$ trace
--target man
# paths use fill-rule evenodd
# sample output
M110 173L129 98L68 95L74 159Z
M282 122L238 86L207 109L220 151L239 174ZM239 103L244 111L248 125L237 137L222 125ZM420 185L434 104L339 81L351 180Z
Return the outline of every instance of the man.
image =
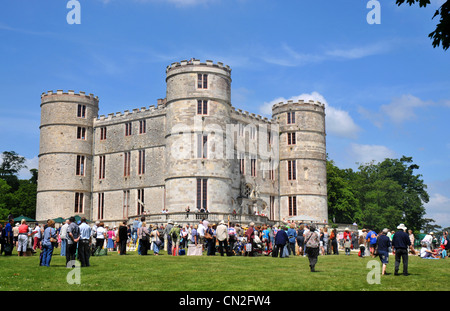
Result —
M133 224L132 228L132 232L133 244L136 245L137 237L137 231L139 227L139 222L138 218L135 218L135 219L132 224Z
M64 224L61 228L60 232L61 244L61 250L60 255L65 257L66 256L67 238L67 229L69 225L69 220L67 219Z
M206 228L204 224L204 219L202 219L199 223L197 230L198 236L198 243L204 247L205 239L204 237L207 226Z
M374 252L377 241L377 234L375 231L371 230L367 233L366 238L367 243L368 241L370 253L373 258L375 257Z
M404 224L401 224L397 227L398 231L394 235L392 242L393 252L395 252L395 266L394 275L399 275L398 271L399 271L400 262L403 261L403 275L407 276L409 275L408 270L408 248L411 248L413 250L408 234L404 231L407 229Z
M421 242L426 244L427 249L431 251L432 249L433 233L434 232L431 232L429 233L425 236Z
M164 246L166 251L168 255L172 255L172 240L169 233L170 233L173 227L173 222L170 218L164 230L164 233L165 241L167 241Z
M14 220L12 219L11 218L7 224L6 224L4 229L5 235L5 246L4 248L5 256L9 256L12 255L12 251L14 243L14 237L13 228Z
M68 266L67 265L70 261L75 260L75 256L79 239L80 239L80 230L77 224L76 223L75 216L74 218L73 216L69 218L69 225L67 229L67 237L66 258L66 267ZM72 268L76 265L72 264Z
M224 248L227 255L228 257L230 254L228 247L228 241L229 235L227 226L225 224L224 220L220 220L219 226L217 226L216 235L219 245L219 252L223 257L224 255Z
M286 245L286 243L288 243L289 238L286 231L287 231L287 227L286 230L281 229L277 231L276 235L275 236L275 247L273 257L277 257L278 253L280 258L283 258L283 252Z
M90 248L91 234L91 230L90 226L86 223L86 219L87 218L83 217L81 219L81 223L79 227L80 233L80 238L78 246L78 257L81 263L81 267L89 267L90 265L89 259L90 257Z
M181 230L180 226L176 223L175 224L170 231L169 234L171 240L172 246L172 252L173 256L177 256L180 254L178 254L180 242L181 234Z
M118 235L119 243L119 251L120 255L126 255L126 248L128 235L127 232L128 230L127 225L127 221L123 221L123 222L119 227Z
M33 238L33 252L35 252L38 247L41 249L42 249L41 244L40 246L41 236L41 229L38 223L37 224L36 222L35 227L32 232Z

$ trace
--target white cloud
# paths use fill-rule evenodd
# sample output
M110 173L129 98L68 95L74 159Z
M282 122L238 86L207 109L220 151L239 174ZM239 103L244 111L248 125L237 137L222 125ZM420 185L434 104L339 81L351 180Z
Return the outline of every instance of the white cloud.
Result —
M443 226L441 227L446 227L450 226L450 198L439 193L435 193L430 196L429 203L425 204L426 212L426 218L430 218L434 220L437 224Z
M373 161L380 162L387 158L396 158L396 153L392 150L385 146L381 145L367 145L352 143L351 146L351 151L352 156L356 162L362 164L369 163Z
M339 58L346 59L358 59L374 55L381 54L385 53L389 51L391 47L387 42L380 42L365 46L348 48L346 49L336 49L326 52L326 55Z
M277 98L269 102L265 102L260 108L260 113L270 117L272 113L272 105L289 100L293 100L295 102L301 100L307 101L312 100L319 102L325 105L326 123L327 135L333 135L346 138L356 139L361 129L354 121L348 112L334 107L330 106L324 97L319 92L313 92L310 94L305 93L286 99L282 97Z
M403 95L400 97L394 98L390 104L381 106L380 110L386 115L395 123L399 123L416 119L415 109L429 106L434 104L432 101L424 101L419 98L409 94L407 95Z

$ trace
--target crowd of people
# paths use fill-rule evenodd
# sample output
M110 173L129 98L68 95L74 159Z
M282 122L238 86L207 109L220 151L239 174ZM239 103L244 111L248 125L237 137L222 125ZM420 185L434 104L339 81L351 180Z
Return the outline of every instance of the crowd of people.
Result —
M319 228L312 224L299 224L292 222L279 226L257 225L250 223L248 227L223 221L216 224L204 219L195 224L178 224L169 219L168 224L146 225L145 217L137 218L130 225L125 221L118 226L110 227L99 221L92 225L88 225L85 217L77 222L73 216L55 229L55 220L48 220L45 225L35 224L30 225L24 220L14 226L14 221L10 220L0 231L1 254L10 255L15 246L19 256L28 256L40 250L40 265L49 267L55 246L61 248L60 255L66 257L66 265L77 258L83 267L90 266L90 257L103 255L114 251L124 256L130 249L144 256L152 252L156 257L162 249L169 255L176 256L193 254L190 249L199 249L202 255L204 250L207 256L252 256L263 255L275 257L302 256L308 257L311 271L315 272L315 267L319 255L338 255L340 250L344 250L345 255L350 255L352 250L357 251L360 257L370 256L379 257L383 266L381 274L387 274L386 269L389 259L389 254L395 255L395 274L398 274L400 263L403 262L403 274L408 275L407 261L409 255L416 255L414 234L402 224L398 226L396 232L386 228L380 232L364 229L351 231L348 227L342 232L327 227ZM446 258L450 243L447 231L437 244L432 232L420 241L422 247L418 255L423 258Z

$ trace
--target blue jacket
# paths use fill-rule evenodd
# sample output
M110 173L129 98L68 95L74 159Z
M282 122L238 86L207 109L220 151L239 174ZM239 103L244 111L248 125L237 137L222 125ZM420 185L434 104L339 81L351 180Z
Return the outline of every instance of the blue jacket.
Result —
M295 229L291 228L289 228L287 232L287 233L289 240L290 243L295 243L297 235L297 231Z
M280 245L278 244L284 245L286 244L288 240L288 236L285 230L279 229L277 233L275 239L275 244Z
M408 249L411 244L411 243L410 239L407 233L402 230L395 232L394 236L392 240L392 245L394 248L395 249Z

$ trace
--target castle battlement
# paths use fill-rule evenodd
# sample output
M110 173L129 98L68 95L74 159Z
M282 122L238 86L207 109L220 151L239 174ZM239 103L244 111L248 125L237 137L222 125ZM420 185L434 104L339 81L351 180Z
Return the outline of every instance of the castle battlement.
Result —
M103 115L98 116L95 121L109 121L114 119L115 120L119 118L132 117L134 117L139 118L139 114L147 112L148 113L159 113L165 110L165 106L159 106L151 105L147 107L135 108L130 111L131 110L124 110L123 112L109 113L107 116ZM142 117L149 117L147 113L146 115Z
M260 115L256 115L255 113L251 113L247 111L243 111L242 109L237 109L234 107L232 107L232 113L238 116L239 116L250 119L249 120L249 122L255 121L259 121L265 123L272 123L272 121L267 118Z
M310 100L309 101L299 100L296 102L293 101L293 100L289 100L285 102L280 102L272 106L272 110L274 110L278 108L281 108L288 105L313 105L321 108L325 108L325 105L322 103L318 101Z
M198 65L209 66L222 69L228 71L229 73L231 72L231 68L227 65L225 65L221 62L217 62L216 64L211 60L207 60L204 63L197 59L193 59L189 60L183 60L180 62L175 62L170 65L166 67L166 73L170 72L169 71L178 67L185 66L191 66Z
M84 91L80 91L79 93L75 93L75 91L71 90L67 90L69 91L65 92L62 90L58 90L55 92L51 90L46 93L47 92L43 92L41 95L41 99L47 96L58 95L68 95L79 96L87 98L94 99L98 101L98 96L93 96L95 95L91 93L87 95Z

